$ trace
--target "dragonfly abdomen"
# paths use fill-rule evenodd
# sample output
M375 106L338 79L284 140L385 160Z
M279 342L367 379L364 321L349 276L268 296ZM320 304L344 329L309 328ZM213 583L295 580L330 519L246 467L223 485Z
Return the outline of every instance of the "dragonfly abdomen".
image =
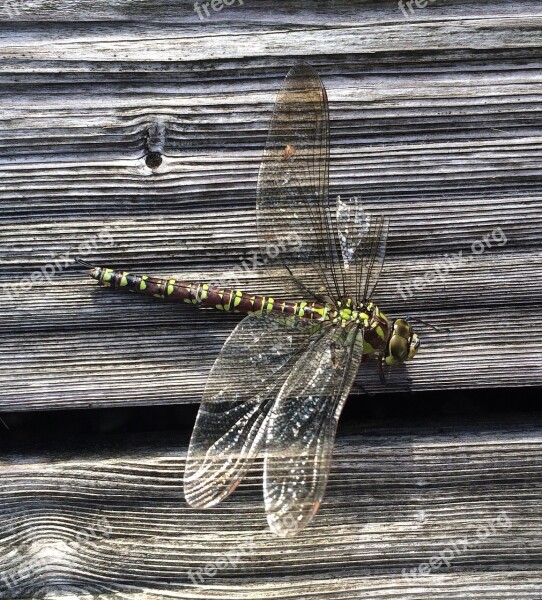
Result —
M269 296L251 294L233 289L222 289L208 284L155 277L99 267L90 270L91 276L102 284L117 289L125 289L173 302L181 302L231 312L246 314L255 314L280 313L287 317L294 316L319 322L330 321L338 326L347 327L355 322L365 327L365 354L371 354L381 351L388 337L388 321L384 314L372 303L355 307L351 300L340 302L337 309L330 305L307 301L295 302L275 299Z
M282 300L277 300L269 296L251 294L233 289L223 289L204 283L190 282L173 279L166 279L97 267L90 271L91 276L102 284L117 289L124 289L175 302L181 302L213 308L224 311L248 314L282 313L286 316L297 316L302 318L320 321L330 320L334 315L334 310L330 306L314 302L294 302Z

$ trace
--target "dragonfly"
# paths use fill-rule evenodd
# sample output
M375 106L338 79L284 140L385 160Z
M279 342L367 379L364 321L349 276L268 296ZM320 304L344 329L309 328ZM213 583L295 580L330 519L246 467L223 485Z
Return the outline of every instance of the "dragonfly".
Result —
M397 365L415 357L421 342L407 318L389 319L371 299L383 266L390 219L384 215L367 213L359 197L331 200L329 190L330 134L328 98L320 77L310 65L303 63L291 67L277 96L258 176L257 191L257 232L266 270L282 274L297 299L286 300L206 283L141 275L87 264L91 276L104 286L138 292L169 301L186 303L245 315L225 342L209 374L188 449L184 479L184 493L189 506L200 508L211 507L228 497L258 459L263 458L263 494L269 529L283 538L297 535L312 520L323 498L328 479L339 417L362 362L373 357L381 374L385 365Z

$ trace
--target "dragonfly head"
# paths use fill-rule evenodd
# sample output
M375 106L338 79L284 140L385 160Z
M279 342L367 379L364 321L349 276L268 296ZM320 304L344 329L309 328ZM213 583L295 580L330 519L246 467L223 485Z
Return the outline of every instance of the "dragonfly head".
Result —
M397 365L413 358L416 354L420 345L420 339L417 334L413 331L409 323L404 319L396 319L393 323L390 337L386 347L385 356L385 361L387 365Z

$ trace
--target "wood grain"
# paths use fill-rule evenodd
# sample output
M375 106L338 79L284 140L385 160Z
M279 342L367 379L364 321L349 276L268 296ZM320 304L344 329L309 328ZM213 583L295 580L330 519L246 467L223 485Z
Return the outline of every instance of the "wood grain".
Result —
M257 598L388 599L463 598L536 600L542 588L540 527L542 523L540 506L542 441L540 421L516 419L507 423L441 424L440 430L416 426L364 427L355 435L339 436L328 494L313 524L298 539L280 540L267 532L261 493L261 473L257 468L226 503L209 510L189 509L183 501L181 484L185 454L176 437L95 438L4 453L0 468L0 555L3 567L0 586L6 598L62 598L67 594L79 598L200 598L253 599ZM198 576L230 552L231 561L212 576ZM434 562L430 573L420 574L431 559L442 555L449 557L449 564Z
M540 385L542 378L542 109L542 11L539 0L439 0L405 18L395 2L346 0L306 2L247 0L200 21L190 0L89 3L85 0L7 1L0 10L0 410L13 411L198 402L213 360L239 318L102 290L75 269L60 269L23 290L18 284L55 261L81 252L80 245L108 230L113 243L96 243L86 257L100 264L156 274L216 280L256 252L255 191L257 172L276 92L289 66L304 58L320 72L329 93L332 124L331 194L362 195L369 208L392 216L387 266L376 300L389 316L415 315L451 331L439 334L422 327L422 349L414 362L392 373L385 391L436 390L469 388ZM188 509L181 494L186 447L176 434L96 436L82 439L36 440L0 452L0 597L23 599L226 599L538 600L542 599L541 484L542 421L532 416L498 422L369 425L342 423L327 495L314 523L296 540L280 540L267 533L258 466L227 502L207 511ZM242 289L290 296L291 287L279 271L261 269L238 275ZM157 123L166 128L160 167L148 168L149 132ZM470 261L416 289L414 283L461 251ZM363 365L354 393L382 391L373 365ZM417 573L465 538L474 542L423 576ZM505 240L473 256L472 242L503 233ZM476 534L498 518L501 524L484 540ZM216 574L200 579L197 573L222 561Z
M144 272L213 280L251 256L257 247L254 206L257 170L276 91L289 66L303 57L320 71L329 93L332 123L332 195L361 193L370 209L388 213L392 219L387 270L376 300L390 316L415 315L452 329L448 336L422 330L423 349L407 370L393 374L386 391L540 384L542 271L540 240L542 230L541 12L539 2L441 2L405 18L394 2L344 2L307 4L247 2L200 22L190 2L91 5L84 2L38 2L3 22L0 70L0 222L0 332L0 409L17 410L198 401L210 366L237 319L104 292L73 270L64 270L22 292L17 284L59 257L79 253L78 246L108 226L114 245L98 244L89 257L97 263ZM434 270L446 254L471 254L471 244L496 231L503 231L507 244L494 246L464 266L403 298L398 287ZM289 296L292 290L280 273L261 270L240 277L243 288ZM145 166L148 132L158 122L166 129L162 164L155 170ZM379 392L373 369L365 369L359 380L368 390Z

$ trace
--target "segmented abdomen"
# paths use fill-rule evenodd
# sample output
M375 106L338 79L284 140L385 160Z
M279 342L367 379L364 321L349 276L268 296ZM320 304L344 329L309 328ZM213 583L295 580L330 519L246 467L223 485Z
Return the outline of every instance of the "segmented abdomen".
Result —
M104 285L108 285L115 289L124 289L176 302L181 302L210 307L225 311L247 314L273 312L280 312L288 316L295 315L304 318L322 321L332 318L332 309L325 305L313 302L293 302L274 299L268 296L254 295L234 289L220 289L206 284L181 281L173 279L165 279L97 267L91 270L91 276Z

